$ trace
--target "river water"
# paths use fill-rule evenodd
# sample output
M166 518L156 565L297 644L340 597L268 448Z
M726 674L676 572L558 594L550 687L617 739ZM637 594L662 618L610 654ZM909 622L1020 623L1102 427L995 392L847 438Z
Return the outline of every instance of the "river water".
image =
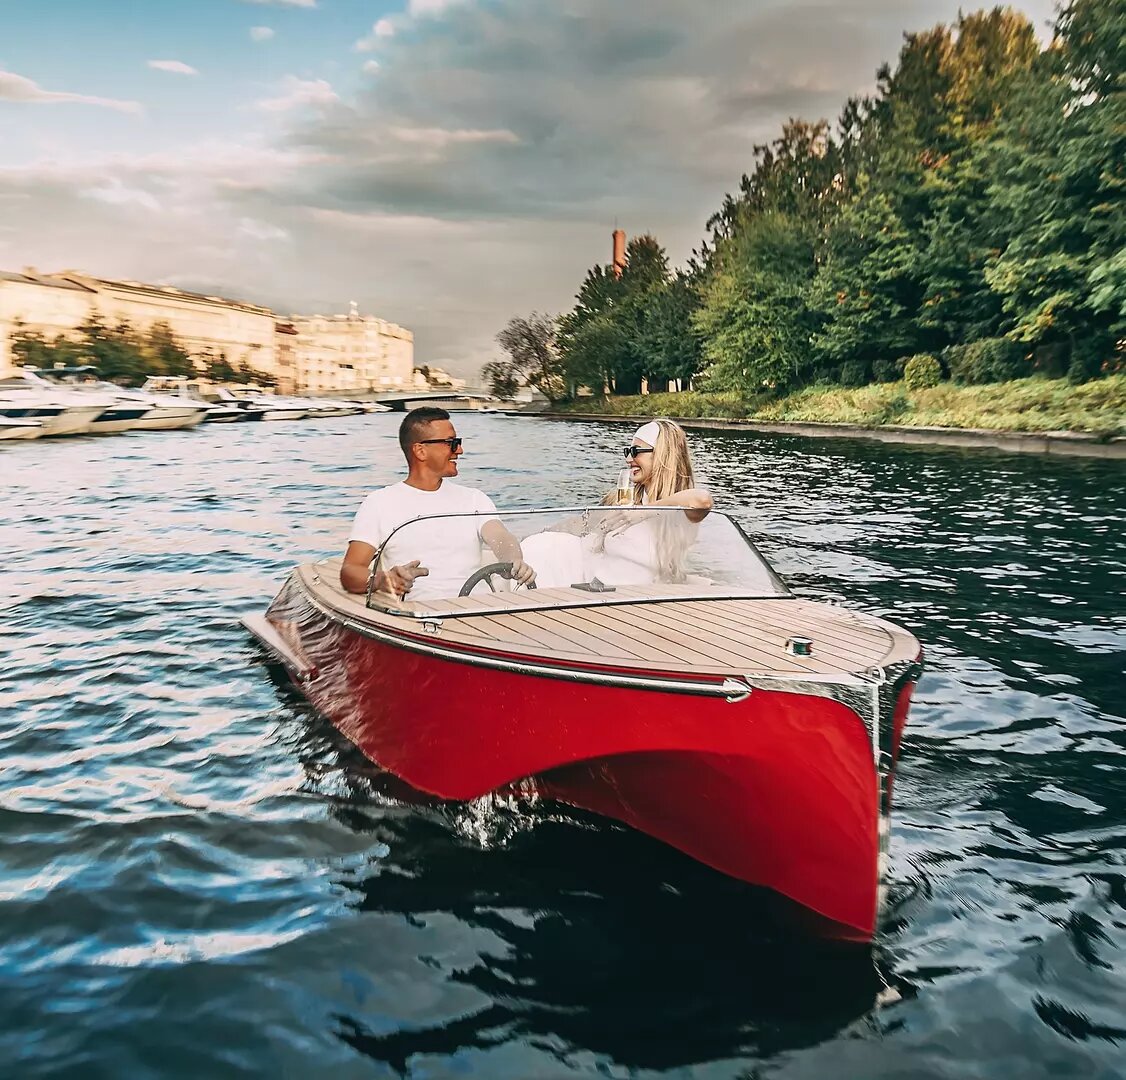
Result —
M368 489L398 478L397 416L384 414L295 424L215 425L192 431L6 444L0 453L0 1074L15 1077L561 1077L1126 1077L1126 739L1123 668L1126 654L1126 469L1114 462L710 432L690 434L699 469L720 503L736 512L792 586L838 593L913 630L928 652L896 785L889 922L874 950L836 948L786 937L760 922L745 888L626 828L552 805L401 803L378 773L264 665L237 620L263 608L294 561L342 549L351 514ZM589 502L614 480L628 431L616 425L471 415L455 418L466 441L462 478L492 493L501 507Z

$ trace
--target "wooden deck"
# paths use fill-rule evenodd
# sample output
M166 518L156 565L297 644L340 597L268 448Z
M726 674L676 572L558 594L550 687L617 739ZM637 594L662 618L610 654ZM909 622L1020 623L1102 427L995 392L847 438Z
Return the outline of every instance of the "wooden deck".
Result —
M920 646L909 633L880 619L845 608L798 598L744 599L706 598L676 599L675 589L687 596L700 593L691 586L664 586L660 602L621 603L625 593L652 596L653 588L617 589L614 604L600 603L598 595L575 589L549 589L517 594L522 605L532 596L543 608L508 612L510 592L463 598L438 604L404 603L402 609L415 615L456 611L470 617L432 615L428 632L419 619L367 609L363 597L346 593L338 583L339 559L300 567L305 585L321 604L374 628L423 638L436 644L509 653L530 658L657 672L739 675L827 675L851 673L914 658ZM789 637L811 638L814 647L810 656L793 656L786 647Z

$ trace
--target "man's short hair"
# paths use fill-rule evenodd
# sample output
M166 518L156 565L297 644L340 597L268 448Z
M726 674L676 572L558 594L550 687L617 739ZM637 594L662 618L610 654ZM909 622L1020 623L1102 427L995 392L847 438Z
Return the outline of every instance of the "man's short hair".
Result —
M409 459L412 446L419 441L424 434L424 428L433 422L450 419L449 413L442 408L425 406L414 409L407 413L400 426L399 433L399 441L403 452Z

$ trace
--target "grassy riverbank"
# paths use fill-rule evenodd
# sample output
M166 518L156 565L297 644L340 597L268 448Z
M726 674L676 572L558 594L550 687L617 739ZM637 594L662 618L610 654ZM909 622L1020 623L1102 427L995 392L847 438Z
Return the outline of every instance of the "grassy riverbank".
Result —
M783 396L688 392L582 399L552 410L580 414L602 414L696 418L734 418L765 422L847 423L873 427L890 425L1020 432L1074 431L1109 436L1126 434L1126 375L1117 375L1075 386L1062 379L1031 378L980 386L958 386L948 383L924 390L907 390L902 382L871 385L855 389L820 384Z

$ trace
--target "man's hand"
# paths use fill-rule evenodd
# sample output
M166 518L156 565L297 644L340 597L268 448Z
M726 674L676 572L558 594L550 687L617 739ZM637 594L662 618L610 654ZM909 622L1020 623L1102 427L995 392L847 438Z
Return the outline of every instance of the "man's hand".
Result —
M429 570L421 565L417 559L400 566L396 566L382 572L382 582L379 583L382 589L400 596L406 596L411 590L416 578L429 575Z
M528 586L534 583L536 579L536 572L532 567L521 559L516 559L511 562L511 570L512 580L518 585Z

